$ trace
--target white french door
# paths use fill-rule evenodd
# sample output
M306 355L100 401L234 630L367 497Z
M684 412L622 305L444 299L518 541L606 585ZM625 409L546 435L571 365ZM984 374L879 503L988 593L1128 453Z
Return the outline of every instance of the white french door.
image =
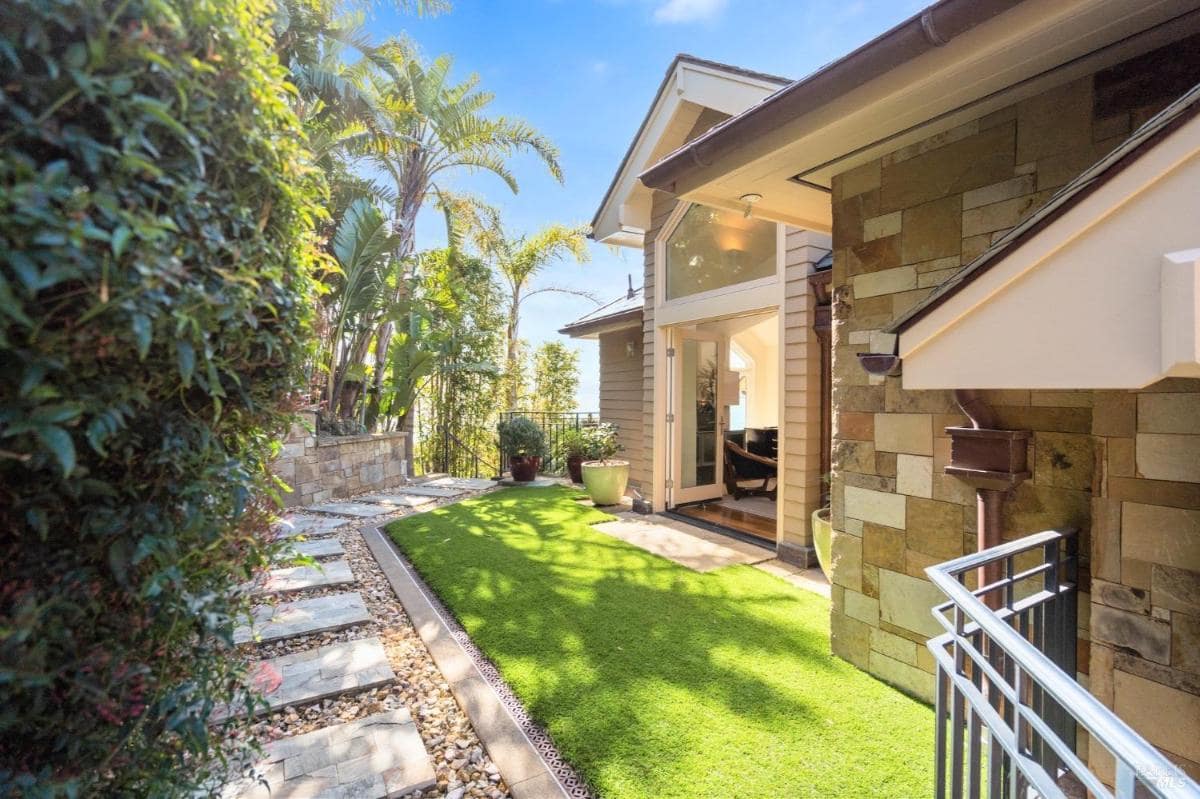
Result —
M668 403L669 457L669 505L676 505L721 497L723 493L723 435L726 424L727 401L722 395L726 363L725 342L723 336L675 327L670 338L670 398Z

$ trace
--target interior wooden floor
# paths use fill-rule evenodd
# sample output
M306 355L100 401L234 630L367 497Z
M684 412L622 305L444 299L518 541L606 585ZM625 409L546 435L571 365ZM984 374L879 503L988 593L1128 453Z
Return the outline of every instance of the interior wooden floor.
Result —
M764 540L774 542L776 538L776 521L771 519L722 506L713 502L677 507L675 513L731 529Z

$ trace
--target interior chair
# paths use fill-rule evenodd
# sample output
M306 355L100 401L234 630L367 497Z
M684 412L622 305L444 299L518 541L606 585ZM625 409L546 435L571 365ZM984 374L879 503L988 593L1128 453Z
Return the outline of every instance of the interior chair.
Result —
M777 430L765 429L748 429L744 431L728 431L724 437L725 455L725 469L724 480L727 492L738 499L750 496L764 496L774 501L777 496L778 471L777 448ZM761 480L762 484L756 487L744 487L740 483Z

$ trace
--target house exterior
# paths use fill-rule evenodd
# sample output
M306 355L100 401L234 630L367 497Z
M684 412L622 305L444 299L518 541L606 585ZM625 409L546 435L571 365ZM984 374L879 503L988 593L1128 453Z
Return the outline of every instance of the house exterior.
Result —
M1131 728L1192 779L1200 778L1200 377L1198 365L1200 133L1194 87L1200 83L1200 3L1117 0L943 0L855 51L688 141L639 175L665 220L672 201L732 209L752 195L754 216L787 226L788 236L832 246L832 645L834 653L914 695L934 700L937 665L925 642L943 630L929 610L946 599L927 577L929 568L1045 530L1076 530L1080 552L1073 625L1054 634L1071 674L1121 724ZM1195 783L1117 758L1082 722L1072 744L1092 774L1106 783L1195 796ZM802 398L786 395L783 416L807 414ZM645 320L647 359L658 344ZM648 399L655 390L649 368L643 381Z
M764 100L790 81L681 54L670 67L593 220L591 237L600 242L642 251L644 269L634 308L622 299L564 327L563 334L599 339L601 360L601 418L616 423L631 466L631 485L656 512L723 494L721 434L737 423L769 432L783 468L779 472L767 537L783 558L805 565L813 559L808 517L821 503L820 341L811 330L817 303L808 279L820 262L831 266L829 234L758 218L740 200L723 205L683 202L665 192L648 190L637 175L678 147ZM693 405L706 389L687 385L678 373L695 368L693 353L702 359L711 354L727 380L711 382L740 401L717 404L738 417L708 420L722 432L705 429L706 411L695 412L689 423L686 393ZM689 269L686 264L706 261L722 268Z

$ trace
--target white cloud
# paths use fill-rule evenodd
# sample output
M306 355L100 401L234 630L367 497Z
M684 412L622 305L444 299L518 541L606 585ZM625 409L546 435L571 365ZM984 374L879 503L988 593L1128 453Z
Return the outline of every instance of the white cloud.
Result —
M593 74L597 76L603 76L608 73L610 66L609 62L602 60L595 60L590 65L590 69Z
M654 17L656 21L666 23L682 23L706 20L717 16L725 7L727 0L667 0L655 10Z

